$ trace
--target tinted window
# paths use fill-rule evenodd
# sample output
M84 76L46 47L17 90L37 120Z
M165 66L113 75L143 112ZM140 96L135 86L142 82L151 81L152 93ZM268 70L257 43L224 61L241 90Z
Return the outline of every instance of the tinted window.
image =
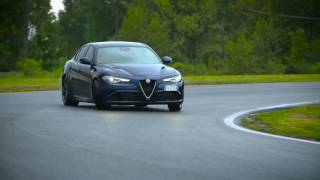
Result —
M94 53L94 48L91 46L90 46L87 52L86 57L91 61L92 61Z
M81 51L78 53L76 60L79 61L80 58L85 57L85 55L87 51L88 47L86 46L87 47L82 47Z
M97 56L96 58L97 64L157 64L161 63L161 61L159 57L153 51L148 48L144 47L102 47L97 50Z
M79 54L81 50L82 49L79 49L74 56L74 58L72 59L77 60Z

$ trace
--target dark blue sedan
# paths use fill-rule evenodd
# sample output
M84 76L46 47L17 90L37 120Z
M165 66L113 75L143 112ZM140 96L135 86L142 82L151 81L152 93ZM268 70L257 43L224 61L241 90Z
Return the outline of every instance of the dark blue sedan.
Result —
M80 48L74 57L65 64L62 79L62 97L64 105L71 106L76 106L81 102L95 103L98 109L105 109L113 105L134 105L138 107L144 107L151 104L167 104L170 111L181 111L184 95L184 83L183 78L177 69L164 65L171 63L172 59L167 56L160 58L154 50L144 43L112 41L114 42L96 42L86 44Z

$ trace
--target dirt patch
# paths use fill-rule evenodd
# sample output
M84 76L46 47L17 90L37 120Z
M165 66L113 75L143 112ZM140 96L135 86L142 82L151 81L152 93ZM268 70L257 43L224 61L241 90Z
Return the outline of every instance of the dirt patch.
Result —
M270 129L268 126L260 121L254 120L256 119L252 116L247 116L249 117L244 118L244 123L245 123L249 126L253 126L257 127L262 130L265 131L269 131Z

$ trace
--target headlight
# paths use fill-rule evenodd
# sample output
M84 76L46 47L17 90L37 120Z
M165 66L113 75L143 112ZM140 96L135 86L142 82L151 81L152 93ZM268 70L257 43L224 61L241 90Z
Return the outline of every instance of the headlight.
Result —
M131 80L129 79L123 78L111 76L103 76L102 78L103 80L111 83L115 83L128 82Z
M174 83L179 82L182 80L182 76L180 75L179 75L172 77L163 79L164 82L170 82Z

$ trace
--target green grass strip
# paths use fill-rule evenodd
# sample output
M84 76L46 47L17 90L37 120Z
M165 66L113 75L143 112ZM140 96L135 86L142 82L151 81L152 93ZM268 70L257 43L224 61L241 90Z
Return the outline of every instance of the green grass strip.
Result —
M294 74L286 75L282 74L284 75L232 75L210 76L186 76L185 81L186 79L186 84L234 84L253 83L265 83L286 82L319 82L320 80L320 74Z
M259 114L243 119L242 124L245 127L255 130L269 133L291 137L320 141L320 103L315 105L306 105L298 107L276 111L263 113Z

